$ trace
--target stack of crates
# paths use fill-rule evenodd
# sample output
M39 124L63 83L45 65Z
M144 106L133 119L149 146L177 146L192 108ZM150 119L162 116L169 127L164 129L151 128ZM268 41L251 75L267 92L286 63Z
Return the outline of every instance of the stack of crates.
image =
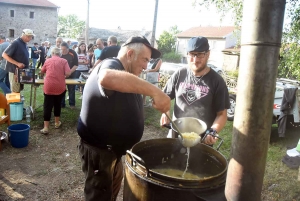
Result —
M8 103L10 106L10 120L13 121L19 121L23 119L23 101L22 103L20 93L8 93L10 94L6 94L6 98Z

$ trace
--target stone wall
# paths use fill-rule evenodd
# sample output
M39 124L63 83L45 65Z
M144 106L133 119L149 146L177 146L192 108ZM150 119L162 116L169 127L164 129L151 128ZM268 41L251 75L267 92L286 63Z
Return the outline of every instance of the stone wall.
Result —
M29 42L28 46L32 46L34 42L40 43L47 40L54 44L57 36L57 32L58 16L57 8L53 8L29 6L22 5L6 4L0 3L0 34L2 34L6 37L12 40L18 37L22 34L22 30L27 28L28 29L32 29L36 35L33 40ZM9 37L9 29L14 29L14 37ZM14 17L10 17L10 10L14 10ZM30 18L30 12L34 12L34 19Z

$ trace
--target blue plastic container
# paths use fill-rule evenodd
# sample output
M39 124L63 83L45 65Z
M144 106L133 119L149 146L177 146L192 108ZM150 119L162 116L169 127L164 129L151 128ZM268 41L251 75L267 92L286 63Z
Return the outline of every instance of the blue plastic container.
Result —
M21 121L23 118L23 102L16 102L14 103L10 103L10 120L13 121Z
M15 124L8 127L9 139L12 146L16 148L22 148L27 146L29 141L29 134L30 126L27 124Z

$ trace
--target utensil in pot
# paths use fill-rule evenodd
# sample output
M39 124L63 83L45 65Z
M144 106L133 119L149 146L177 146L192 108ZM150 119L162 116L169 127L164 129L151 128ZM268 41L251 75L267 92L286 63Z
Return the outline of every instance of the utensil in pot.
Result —
M192 147L199 143L201 139L202 138L198 135L195 137L191 138L187 137L189 135L182 135L182 134L177 126L172 120L166 112L165 114L172 124L176 130L179 135L178 138L184 147Z

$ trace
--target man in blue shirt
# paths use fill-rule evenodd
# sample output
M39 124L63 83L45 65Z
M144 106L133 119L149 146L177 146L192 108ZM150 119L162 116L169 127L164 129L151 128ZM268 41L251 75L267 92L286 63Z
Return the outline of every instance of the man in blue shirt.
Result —
M5 70L9 72L9 78L11 91L14 92L19 93L21 88L20 87L20 83L18 83L14 76L17 68L29 68L29 53L27 48L27 44L31 39L32 41L34 35L32 30L28 29L24 29L21 36L13 41L7 48L2 55L4 59L6 59L7 63L6 64Z
M97 61L101 54L103 48L104 48L102 40L100 38L96 40L97 49L94 50L94 53L95 61Z
M0 35L0 87L4 93L5 96L7 93L11 93L9 80L8 73L5 69L6 61L7 60L3 59L2 54L7 47L8 47L10 43L5 40L5 37Z

